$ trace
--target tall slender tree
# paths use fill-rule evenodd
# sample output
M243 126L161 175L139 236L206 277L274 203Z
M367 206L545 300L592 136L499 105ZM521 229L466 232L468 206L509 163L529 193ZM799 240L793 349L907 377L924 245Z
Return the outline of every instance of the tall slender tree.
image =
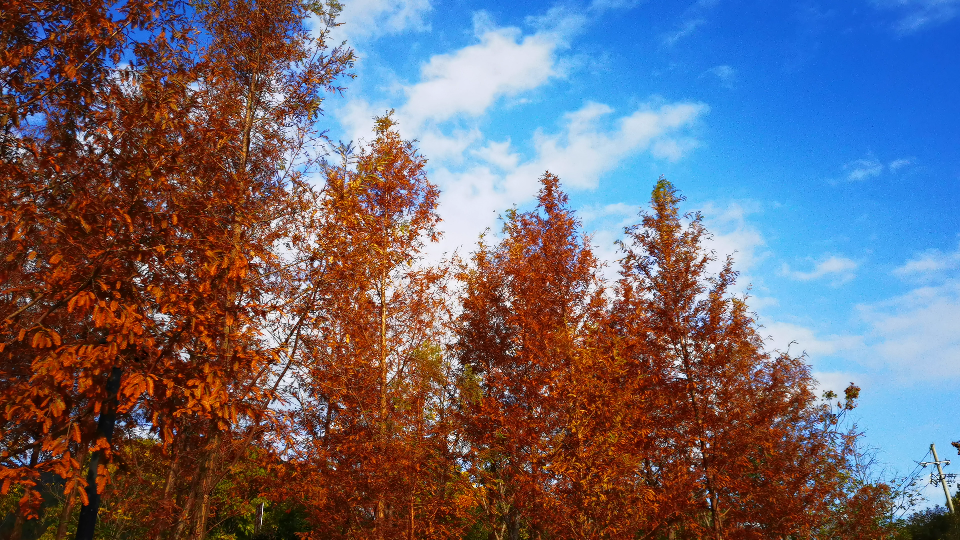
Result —
M766 353L756 324L748 311L744 298L731 293L736 276L730 257L714 275L708 271L716 256L703 246L708 236L699 214L681 216L678 206L683 199L670 183L661 178L653 192L650 214L641 214L641 224L628 228L617 309L620 326L631 329L642 343L632 358L640 374L653 382L652 390L668 397L673 406L657 413L658 439L646 470L653 473L653 485L665 495L667 512L657 519L665 529L684 536L720 538L763 538L810 533L811 527L826 516L827 508L837 495L837 477L843 473L843 461L819 425L822 415L812 391L814 383L802 358Z
M328 166L319 229L312 241L316 260L323 261L322 276L311 284L318 300L310 307L309 322L303 328L295 426L300 430L297 475L311 485L301 493L313 513L318 532L339 537L358 535L378 538L417 537L421 531L435 530L437 505L443 506L443 475L449 475L447 428L444 422L446 367L441 353L445 269L425 264L421 259L425 243L438 239L437 190L426 178L425 162L411 142L400 139L390 115L376 119L375 139L352 157L345 155L342 164Z
M562 448L584 442L572 422L575 415L578 371L587 365L584 355L587 330L603 312L602 292L597 274L598 264L554 174L544 173L536 209L523 213L513 210L507 213L501 242L492 248L482 244L472 257L472 264L461 269L464 291L456 333L458 355L464 371L461 419L470 448L467 460L470 473L482 487L487 530L497 538L515 540L522 534L548 534L558 524L549 517L559 504L556 490Z

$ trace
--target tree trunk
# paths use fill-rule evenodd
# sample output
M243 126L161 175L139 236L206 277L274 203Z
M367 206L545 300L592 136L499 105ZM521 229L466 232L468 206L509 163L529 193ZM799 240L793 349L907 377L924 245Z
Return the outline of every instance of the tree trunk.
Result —
M687 383L686 384L688 395L694 415L694 419L697 430L697 442L701 456L701 462L704 472L706 494L709 499L709 504L711 520L711 526L714 536L714 540L722 540L722 535L716 491L712 481L710 462L708 455L701 410L697 398L697 390L688 351L681 337L678 344L674 340L674 348L681 350L681 358Z
M508 540L519 540L520 534L519 518L515 509L511 506L507 516L508 536Z
M165 482L163 500L165 503L169 501L176 485L177 475L179 471L179 463L180 453L175 439L171 458L171 462Z
M20 540L22 536L22 529L25 522L27 521L25 517L22 509L18 507L18 509L12 530L9 537L9 540ZM33 449L31 454L30 465L31 469L35 468L38 463L41 445L37 444Z
M386 274L381 276L380 289L380 350L381 354L380 363L379 429L378 438L381 459L386 454L387 429L387 380L388 376L387 357L386 312ZM386 513L386 505L384 489L385 482L378 491L375 522L376 540L383 540L384 536ZM380 474L384 472L381 466Z
M94 453L90 461L86 491L89 504L82 506L76 534L76 540L93 540L100 503L100 495L97 488L98 469L101 461L106 461L106 452L101 449ZM107 400L101 405L101 412L97 427L97 435L106 439L107 443L111 443L115 423L117 399L122 371L120 367L113 367L106 385Z
M202 471L198 471L191 483L187 498L182 506L179 519L175 528L173 536L174 540L182 540L184 537L184 531L189 530L187 527L192 521L193 510L199 489Z
M414 505L414 499L412 495L411 496L409 510L409 540L414 540L415 528Z
M60 514L59 519L58 527L55 540L63 540L66 536L67 529L76 499L77 486L74 486L66 496L65 502ZM78 460L81 469L86 458L87 448L82 445L78 455Z
M204 463L201 470L200 489L200 505L196 514L194 533L194 540L202 540L206 532L206 524L209 512L210 502L210 497L212 490L213 470L215 463L215 458L220 437L218 431L213 437Z

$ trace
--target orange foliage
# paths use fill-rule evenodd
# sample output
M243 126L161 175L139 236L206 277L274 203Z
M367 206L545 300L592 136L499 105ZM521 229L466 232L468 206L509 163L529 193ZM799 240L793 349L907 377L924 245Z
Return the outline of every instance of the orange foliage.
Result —
M805 359L767 351L746 297L735 293L736 270L704 247L708 235L698 215L680 216L680 193L661 179L639 224L626 230L619 281L608 284L556 176L544 173L535 209L507 211L501 236L485 235L468 262L431 262L425 250L439 235L438 190L427 178L425 157L399 135L390 114L377 118L374 141L357 151L341 146L339 164L323 161L328 144L319 125L323 93L333 91L354 62L351 50L326 44L339 6L295 0L59 2L12 2L0 18L2 95L0 115L0 491L22 490L14 529L43 512L43 478L58 478L64 494L58 538L63 538L76 504L107 490L102 517L110 528L146 537L203 538L213 529L252 520L256 501L303 512L305 538L688 538L883 537L889 496L885 486L850 480L855 436L838 432L837 415L817 403ZM106 385L110 373L122 374L116 404ZM81 471L90 460L101 460L90 487ZM118 414L116 439L107 437L111 410ZM858 388L850 386L844 411L852 408ZM308 182L319 169L323 186Z

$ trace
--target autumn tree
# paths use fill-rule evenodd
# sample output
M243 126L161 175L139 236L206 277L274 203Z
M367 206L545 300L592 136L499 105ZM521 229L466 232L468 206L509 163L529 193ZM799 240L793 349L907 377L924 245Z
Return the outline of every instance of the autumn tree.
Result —
M699 214L681 216L678 206L683 199L671 184L661 178L653 192L650 213L641 213L641 224L627 229L616 309L619 327L630 331L638 342L628 350L638 375L650 381L651 391L665 397L668 405L656 413L657 439L644 470L645 480L661 494L659 528L681 537L758 538L810 534L828 515L846 467L842 452L822 425L823 413L812 391L814 382L802 357L767 353L757 325L746 306L746 298L731 292L737 276L729 256L716 273L709 272L716 256L703 245L709 237Z
M426 178L425 162L411 142L400 139L390 115L376 119L375 140L352 155L344 152L341 163L328 165L315 236L304 236L304 250L313 250L314 279L304 294L313 297L300 336L302 343L295 386L296 478L290 481L294 491L310 507L318 533L336 537L411 538L425 534L445 536L437 527L444 512L452 465L448 456L445 384L449 367L442 353L446 270L422 261L424 244L438 238L436 206L439 192Z
M597 261L580 229L556 176L546 172L542 178L537 207L529 212L509 211L505 218L502 240L492 247L481 242L469 265L462 268L463 291L461 312L456 327L456 351L462 367L461 421L469 448L467 459L470 474L481 487L486 532L499 539L519 539L521 531L540 535L552 530L557 522L549 517L557 508L558 455L564 447L584 443L572 421L577 406L575 376L584 363L586 329L597 320L603 308Z
M3 345L4 446L3 491L13 484L33 486L41 470L66 478L68 493L80 482L77 452L110 458L110 443L92 419L114 411L130 425L151 429L179 453L167 480L180 495L176 535L203 536L219 452L230 437L247 442L263 418L287 342L271 339L269 316L284 309L281 243L286 218L300 207L292 189L312 158L303 155L316 140L321 99L353 60L348 49L326 49L324 31L314 38L306 18L315 14L330 28L337 7L295 1L262 3L238 1L196 4L129 2L122 5L41 3L10 12L29 34L10 33L20 44L5 51L5 111L2 198L4 236ZM107 378L117 379L119 401L112 406ZM38 491L28 490L22 506L28 510Z
M26 488L17 520L32 515L40 501L37 483L43 471L67 478L67 491L74 494L80 465L76 457L86 455L88 446L107 451L93 420L109 401L106 379L124 364L142 359L142 351L152 346L147 317L137 285L137 253L144 253L141 235L130 230L132 206L127 190L130 186L110 164L114 147L107 132L116 127L108 98L118 85L115 66L137 43L136 36L159 34L175 20L175 2L161 12L156 2L133 1L120 5L110 2L16 2L6 5L0 18L4 45L1 67L3 97L0 110L0 222L3 232L3 259L0 263L0 352L3 356L0 392L6 405L3 415L2 492L17 484ZM132 389L143 384L134 378Z
M316 127L323 91L336 90L335 79L352 62L349 51L325 49L326 31L313 38L306 18L317 14L331 26L333 13L319 11L323 6L298 1L261 3L242 1L213 5L201 13L201 26L211 38L195 66L196 88L189 92L196 114L183 132L190 152L184 177L188 205L205 228L188 243L201 270L193 275L189 297L199 304L179 311L176 318L191 328L184 348L189 361L174 363L164 378L185 388L194 387L195 397L186 392L163 403L170 408L160 413L188 440L180 442L179 455L195 466L188 495L181 501L177 535L187 534L183 526L193 527L189 534L200 538L204 533L210 494L223 461L244 456L246 444L263 435L264 409L269 405L295 342L291 338L292 328L275 325L288 311L294 276L286 271L285 243L294 214L303 208L301 175L315 163L310 146L323 142ZM183 402L196 405L189 415L183 409ZM210 389L210 399L204 400L203 389ZM178 291L176 285L162 291Z

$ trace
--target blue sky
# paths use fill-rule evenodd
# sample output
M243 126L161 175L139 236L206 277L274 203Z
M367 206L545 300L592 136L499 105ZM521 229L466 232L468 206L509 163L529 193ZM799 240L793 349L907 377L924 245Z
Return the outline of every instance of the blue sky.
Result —
M508 4L470 0L347 0L336 38L349 40L359 54L357 73L344 97L330 99L325 106L334 139L369 138L372 116L394 108L403 136L418 139L433 181L441 187L445 237L437 252L466 251L506 207L529 205L545 168L560 176L602 257L616 259L613 242L648 199L653 184L662 173L687 196L686 209L703 211L719 254L733 252L770 346L805 352L823 386L840 391L851 380L864 388L856 418L889 474L910 472L935 441L942 457L957 457L948 441L960 439L960 93L960 0L866 0L812 1L706 0L679 2L605 0ZM941 504L942 492L930 486L925 493Z

